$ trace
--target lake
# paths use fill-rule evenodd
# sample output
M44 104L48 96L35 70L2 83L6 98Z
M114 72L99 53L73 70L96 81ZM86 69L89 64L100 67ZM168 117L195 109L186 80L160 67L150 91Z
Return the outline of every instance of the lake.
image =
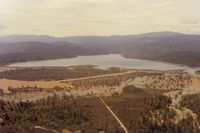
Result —
M9 66L16 67L36 67L55 66L65 66L84 65L95 65L99 66L97 68L105 69L111 67L129 68L138 69L143 69L162 70L172 70L183 69L187 69L187 67L184 67L180 65L178 65L167 63L155 61L152 61L137 59L124 58L124 57L118 54L111 54L107 55L103 55L83 56L78 56L74 58L67 58L57 59L38 61L31 61L19 63L10 64Z

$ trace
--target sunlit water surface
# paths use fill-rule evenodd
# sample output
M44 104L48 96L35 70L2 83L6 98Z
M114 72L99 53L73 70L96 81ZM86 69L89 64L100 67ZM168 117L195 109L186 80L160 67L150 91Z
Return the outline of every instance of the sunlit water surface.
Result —
M69 58L55 59L49 60L35 61L31 61L19 63L10 64L9 66L20 67L36 67L55 66L66 66L85 65L96 65L98 68L105 69L112 67L128 68L137 69L141 69L160 70L170 70L185 69L192 70L192 68L186 67L184 66L167 63L156 61L151 61L139 59L135 59L125 58L122 56L118 54L111 54L107 55L103 55L83 56L78 56L74 58Z

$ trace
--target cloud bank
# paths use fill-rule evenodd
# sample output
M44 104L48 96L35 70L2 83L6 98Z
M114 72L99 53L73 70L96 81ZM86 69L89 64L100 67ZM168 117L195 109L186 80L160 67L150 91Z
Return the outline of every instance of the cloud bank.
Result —
M124 1L120 0L0 0L0 22L6 24L6 28L4 34L42 34L58 36L73 35L112 35L137 34L154 31L173 31L191 33L198 33L200 32L198 28L196 28L200 26L199 22L200 18L200 7L199 9L200 1L198 0L158 0L154 1L146 0L128 0Z

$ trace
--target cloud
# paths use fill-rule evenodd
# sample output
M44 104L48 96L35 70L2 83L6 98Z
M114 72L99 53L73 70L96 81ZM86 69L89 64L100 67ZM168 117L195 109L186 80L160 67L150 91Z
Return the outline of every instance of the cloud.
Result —
M163 30L168 31L170 30L180 32L188 32L188 30L194 31L199 30L198 26L200 26L200 0L192 0L192 2L187 0L153 0L155 1L147 0L128 0L124 1L120 0L0 0L0 24L0 28L1 34L17 34L43 34L59 36L72 35L102 35L125 34L137 34L146 32L157 31L161 31ZM1 24L6 24L6 26L2 25Z
M187 24L194 25L199 23L200 22L199 19L195 18L184 18L180 20L179 19L179 23L183 24Z
M39 29L29 29L29 31L32 31L37 32L42 30Z
M5 28L6 30L6 26L4 25L0 25L0 31L4 30Z

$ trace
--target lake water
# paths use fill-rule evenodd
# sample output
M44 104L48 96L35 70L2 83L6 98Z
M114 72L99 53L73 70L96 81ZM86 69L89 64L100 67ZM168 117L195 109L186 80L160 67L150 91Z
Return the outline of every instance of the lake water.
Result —
M155 61L150 61L138 59L133 59L125 58L122 56L118 54L111 54L107 55L103 55L85 56L80 56L73 58L54 59L52 60L34 61L25 62L19 63L15 63L8 66L21 67L35 67L54 66L65 66L84 65L96 65L99 67L97 68L105 69L111 67L129 68L138 69L143 69L162 70L172 70L183 69L187 69L187 67L184 67L180 65L178 65L167 63Z

